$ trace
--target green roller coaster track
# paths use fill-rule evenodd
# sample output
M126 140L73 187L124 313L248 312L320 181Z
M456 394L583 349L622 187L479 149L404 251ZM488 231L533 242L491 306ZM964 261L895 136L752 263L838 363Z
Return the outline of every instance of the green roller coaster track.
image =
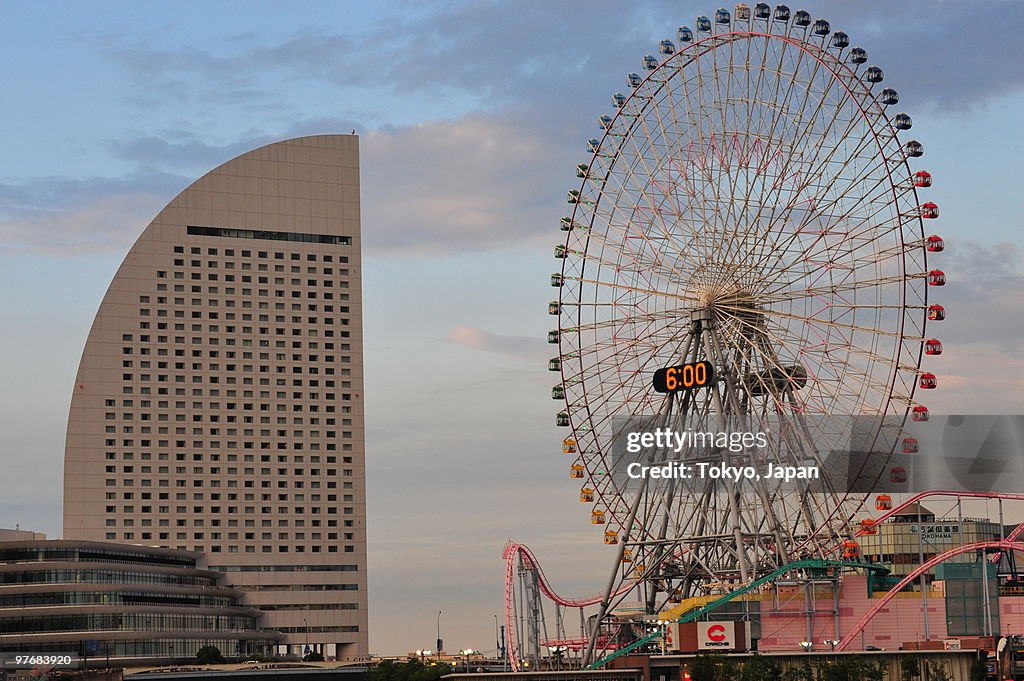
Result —
M881 565L856 562L816 559L805 559L790 563L775 570L730 593L726 594L702 607L693 610L680 617L676 622L683 623L692 622L732 600L777 579L789 572L802 569L813 570L825 570L835 568L843 568L864 569L880 575L889 574L889 569ZM612 661L662 637L663 631L658 631L640 638L596 661L588 665L585 669L596 669L602 667Z

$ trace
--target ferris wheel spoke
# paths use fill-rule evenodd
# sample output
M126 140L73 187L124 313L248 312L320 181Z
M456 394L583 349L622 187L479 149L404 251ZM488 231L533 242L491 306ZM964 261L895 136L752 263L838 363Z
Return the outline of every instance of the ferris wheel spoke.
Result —
M785 488L752 481L702 484L678 479L645 482L640 493L613 478L615 430L625 418L660 413L671 427L776 432L767 449L736 452L711 447L686 449L674 455L730 463L797 465L819 459L839 445L819 421L837 415L906 416L913 402L925 337L929 271L916 183L886 108L895 98L874 88L881 75L816 28L768 20L763 32L752 17L747 24L701 27L696 41L663 47L659 59L645 59L645 78L630 77L631 93L613 98L614 116L601 118L604 132L584 170L561 254L565 256L557 282L560 391L576 448L598 508L636 551L637 596L652 613L680 594L707 593L711 584L747 580L802 556L827 556L853 532L851 520L864 503L864 495L841 492L829 481L814 489L801 482ZM652 391L653 371L707 360L715 373L713 384L675 394L679 401ZM664 451L651 461L670 461Z

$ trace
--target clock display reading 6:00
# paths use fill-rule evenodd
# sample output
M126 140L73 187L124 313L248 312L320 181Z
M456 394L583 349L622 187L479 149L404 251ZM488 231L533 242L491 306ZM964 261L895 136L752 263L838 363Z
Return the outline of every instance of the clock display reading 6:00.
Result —
M659 393L667 393L692 390L712 385L714 381L714 368L710 362L704 360L696 362L683 364L657 370L653 378L653 389Z

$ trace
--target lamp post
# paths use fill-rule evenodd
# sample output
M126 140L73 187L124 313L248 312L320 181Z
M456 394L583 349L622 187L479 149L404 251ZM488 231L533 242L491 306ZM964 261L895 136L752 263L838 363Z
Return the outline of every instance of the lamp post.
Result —
M443 611L439 610L437 616L437 629L436 652L439 660L443 647L443 642L441 636L440 623L442 612Z
M303 618L304 627L305 631L305 643L304 652L302 657L304 658L310 653L309 640L309 627L307 619Z

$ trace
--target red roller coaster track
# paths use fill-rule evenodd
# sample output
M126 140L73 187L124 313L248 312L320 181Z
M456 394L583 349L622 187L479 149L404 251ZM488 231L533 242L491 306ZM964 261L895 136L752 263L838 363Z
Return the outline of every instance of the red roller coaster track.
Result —
M934 490L919 493L912 496L874 519L876 524L880 523L897 514L907 507L925 498L936 496L962 497L984 499L1024 500L1024 493L971 492L967 491ZM1014 538L1022 531L1023 523L1007 538ZM858 535L864 534L862 531L858 531Z
M605 594L597 593L581 597L564 597L555 592L535 555L526 545L516 543L509 540L503 552L505 563L505 618L508 641L508 657L514 671L520 671L519 646L513 600L514 579L517 560L521 557L524 564L536 570L541 591L546 598L563 607L582 608L600 603ZM1024 522L1009 533L1005 540L972 544L954 548L936 556L917 568L876 603L843 639L837 649L844 649L884 606L903 588L923 573L947 559L967 552L986 549L1024 550L1024 543L1017 541L1024 532ZM949 497L1011 500L1024 501L1024 493L1008 493L943 490L933 490L915 494L875 518L876 524L885 521L921 500L931 497ZM630 581L624 583L612 596L620 595L632 589L636 582ZM563 641L569 648L579 644L581 640L574 639ZM995 554L992 559L997 561L999 554Z
M989 549L1000 549L1004 551L1024 550L1024 544L1016 541L1002 540L998 541L979 542L955 547L937 555L917 567L912 571L873 605L857 623L843 638L837 646L837 650L844 650L882 608L904 588L920 575L948 559L964 553Z
M598 604L604 597L603 592L581 597L567 598L556 593L548 581L538 560L527 546L508 540L503 553L505 564L505 617L508 646L508 658L514 671L519 671L519 645L513 600L514 579L517 559L521 557L524 564L536 570L541 591L548 599L563 607L581 608ZM619 595L633 589L634 581L627 581L612 595Z

